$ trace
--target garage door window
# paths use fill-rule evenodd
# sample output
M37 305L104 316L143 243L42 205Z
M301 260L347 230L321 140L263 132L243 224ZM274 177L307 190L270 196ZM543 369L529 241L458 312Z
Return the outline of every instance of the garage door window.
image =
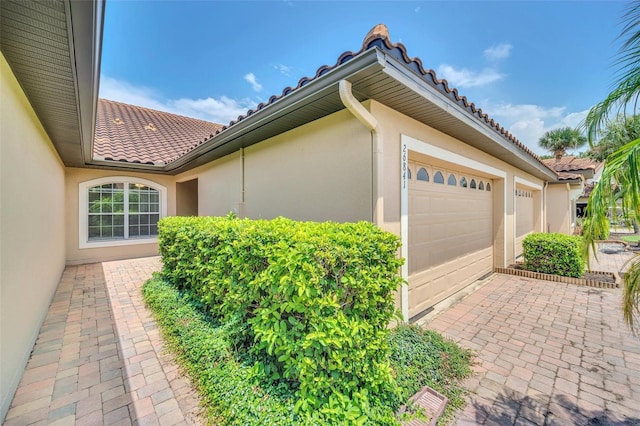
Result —
M456 186L457 184L457 182L455 176L452 174L450 174L448 178L448 185L452 186Z
M443 174L439 171L437 171L434 175L434 183L440 184L444 184L444 179Z
M467 181L465 177L462 177L460 180L460 187L462 187L466 188L468 185L467 186Z
M417 176L417 180L428 182L429 180L429 176L426 169L422 167L418 170Z
M484 184L481 180L478 186L479 191L480 190L484 190Z
M486 191L491 191L491 187L490 183L487 183L486 187Z

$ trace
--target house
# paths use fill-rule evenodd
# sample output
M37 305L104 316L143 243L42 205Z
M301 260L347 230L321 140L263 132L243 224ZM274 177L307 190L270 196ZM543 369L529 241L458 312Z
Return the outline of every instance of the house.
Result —
M542 160L546 165L557 173L559 177L558 182L551 183L547 192L550 207L547 212L548 232L560 232L570 234L574 232L576 225L576 218L583 217L589 196L595 182L599 180L602 170L603 163L598 162L588 158L580 158L573 156L563 156Z
M300 220L370 221L402 238L402 255L408 260L401 271L408 283L399 292L397 302L406 319L416 319L433 305L520 256L522 238L530 232L546 230L551 207L547 189L558 181L558 175L517 139L415 58L410 58L404 45L391 43L386 27L378 25L370 32L357 52L344 52L333 65L320 67L316 73L224 126L97 98L104 1L52 0L43 4L4 0L1 4L1 176L2 188L0 213L1 239L1 418L5 415L65 265L158 254L154 226L160 217L179 214L224 215L233 210L242 217L265 218L284 216ZM570 189L559 183L553 192L563 196Z

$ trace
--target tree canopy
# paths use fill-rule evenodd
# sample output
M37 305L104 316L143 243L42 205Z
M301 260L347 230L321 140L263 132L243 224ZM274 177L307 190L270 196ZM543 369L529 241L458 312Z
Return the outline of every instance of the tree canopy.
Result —
M557 157L561 157L565 154L567 149L575 149L585 145L587 141L586 137L581 134L580 130L569 127L564 127L548 131L541 137L538 143L541 147L550 151Z

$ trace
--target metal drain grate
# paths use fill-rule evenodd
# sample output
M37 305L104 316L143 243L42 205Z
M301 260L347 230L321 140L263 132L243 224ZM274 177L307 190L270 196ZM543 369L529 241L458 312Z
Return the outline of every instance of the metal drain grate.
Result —
M419 411L427 417L403 421L400 423L404 426L429 426L436 425L438 419L442 414L449 400L443 395L427 386L411 397L407 405L403 405L398 412L399 415L409 412L415 412Z

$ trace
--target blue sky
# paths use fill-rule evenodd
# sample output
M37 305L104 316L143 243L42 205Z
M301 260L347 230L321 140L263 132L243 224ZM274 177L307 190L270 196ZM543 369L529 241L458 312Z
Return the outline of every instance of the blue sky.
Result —
M575 126L583 119L588 109L607 95L615 78L614 61L625 3L616 1L548 1L471 1L467 2L381 1L149 1L107 0L101 69L101 97L225 124L288 86L295 86L301 77L314 75L320 65L333 65L343 51L358 51L366 34L375 24L386 23L392 42L404 43L410 56L420 58L426 68L434 69L437 74L505 127L536 152L545 153L536 143L544 131L566 125Z

